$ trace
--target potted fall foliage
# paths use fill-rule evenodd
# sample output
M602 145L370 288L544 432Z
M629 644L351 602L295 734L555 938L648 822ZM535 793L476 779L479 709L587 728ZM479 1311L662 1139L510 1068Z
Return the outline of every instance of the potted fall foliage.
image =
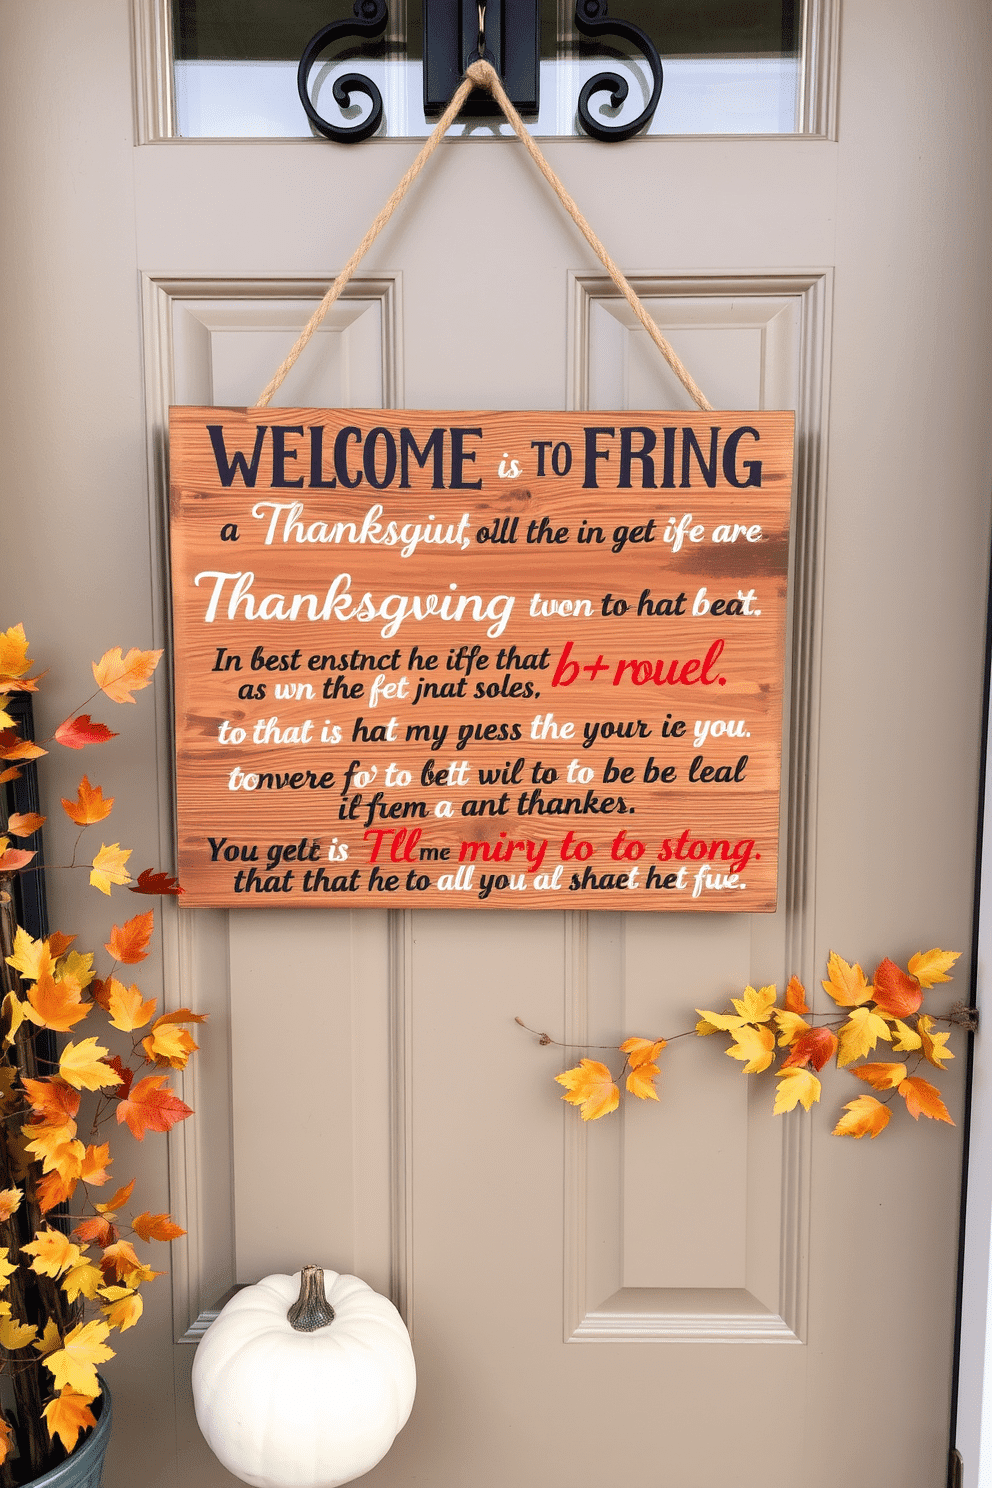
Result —
M131 969L147 957L155 910L117 916L101 930L96 948L79 948L75 936L17 924L17 905L32 897L20 892L38 872L43 815L18 808L12 794L51 744L76 750L101 744L117 735L77 707L42 744L34 741L20 700L37 689L24 630L19 624L0 634L0 1035L0 1107L3 1117L0 1182L0 1488L52 1476L59 1482L97 1482L109 1420L109 1400L96 1368L114 1355L113 1335L133 1327L143 1311L141 1288L158 1276L145 1247L184 1234L167 1214L141 1210L130 1178L111 1162L127 1163L127 1145L151 1132L164 1132L193 1113L171 1087L170 1072L183 1068L197 1046L187 1026L203 1019L186 1008L162 1013L131 979ZM108 817L115 801L84 773L74 799L62 799L62 809L79 831L68 867L88 871L90 884L103 896L119 885L138 895L179 894L179 885L165 874L146 870L133 882L127 866L130 853L116 841L80 858L82 834ZM114 649L92 664L98 696L123 705L150 682L161 652Z

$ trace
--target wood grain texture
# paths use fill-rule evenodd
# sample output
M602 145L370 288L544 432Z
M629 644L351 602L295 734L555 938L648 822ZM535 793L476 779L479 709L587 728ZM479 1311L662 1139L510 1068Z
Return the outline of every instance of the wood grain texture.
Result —
M522 413L285 409L271 410L172 409L170 455L179 863L185 906L290 904L770 911L775 908L788 541L793 459L792 413Z

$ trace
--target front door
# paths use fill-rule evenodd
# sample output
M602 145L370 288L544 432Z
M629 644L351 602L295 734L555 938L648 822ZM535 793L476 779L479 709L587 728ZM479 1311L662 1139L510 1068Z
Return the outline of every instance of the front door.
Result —
M976 113L992 81L984 8L976 0L914 1L837 6L810 5L805 136L549 141L547 154L716 408L795 410L796 454L777 912L772 915L463 910L163 910L167 997L211 1013L201 1062L182 1093L197 1112L145 1178L189 1232L113 1376L116 1426L108 1480L219 1486L226 1476L197 1435L188 1387L193 1344L229 1286L313 1262L360 1275L396 1300L412 1331L420 1383L412 1420L368 1482L380 1488L550 1488L610 1476L674 1488L934 1487L947 1466L965 1041L943 1086L958 1129L901 1118L875 1143L835 1139L829 1129L857 1090L843 1071L826 1079L823 1106L773 1118L770 1095L703 1039L666 1050L660 1101L584 1126L551 1078L586 1049L539 1046L514 1019L576 1047L678 1032L743 989L799 976L816 995L830 949L864 965L970 942L988 519L989 309L974 192ZM6 255L2 280L8 340L6 624L23 620L42 664L66 672L113 645L167 644L166 425L168 404L251 405L415 152L400 138L345 148L314 140L166 140L153 106L164 10L148 0L5 6ZM445 143L276 397L281 405L495 409L686 409L689 401L515 142L489 137ZM158 721L136 724L126 765L134 833L167 859L173 830L170 719L163 694ZM75 930L85 907L54 882L53 923ZM20 552L45 552L45 592ZM968 986L959 969L947 1005Z

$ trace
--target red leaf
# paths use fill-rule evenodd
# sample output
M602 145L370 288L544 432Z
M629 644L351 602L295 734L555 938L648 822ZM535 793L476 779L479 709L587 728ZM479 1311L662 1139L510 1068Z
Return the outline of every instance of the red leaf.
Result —
M134 1076L134 1071L128 1066L123 1063L119 1056L115 1055L104 1060L111 1067L121 1076L121 1083L111 1089L107 1093L122 1100L127 1098Z
M828 1028L822 1027L810 1029L800 1034L791 1047L790 1052L780 1065L781 1070L794 1067L803 1068L809 1063L819 1072L834 1054L838 1046L837 1036Z
M93 723L89 714L84 714L63 721L55 732L54 737L57 742L69 748L80 749L89 744L105 742L118 735L100 723Z
M176 879L163 872L155 872L149 868L139 874L137 882L128 886L131 892L150 895L178 895L185 892Z
M901 970L890 958L885 958L876 969L873 980L874 989L873 995L876 1005L893 1016L903 1019L918 1010L923 1000L923 993L918 979Z
M85 1243L94 1242L102 1248L114 1243L119 1237L119 1232L116 1226L101 1216L86 1218L77 1226L72 1233Z
M0 855L0 872L15 871L25 867L37 854L33 851L9 848Z

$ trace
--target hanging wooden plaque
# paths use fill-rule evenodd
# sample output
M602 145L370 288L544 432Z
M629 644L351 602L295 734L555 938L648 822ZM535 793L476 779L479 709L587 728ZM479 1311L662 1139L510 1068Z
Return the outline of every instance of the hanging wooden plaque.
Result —
M182 408L171 410L171 508L179 866L185 906L304 905L767 912L775 909L793 421L791 412L471 412Z

